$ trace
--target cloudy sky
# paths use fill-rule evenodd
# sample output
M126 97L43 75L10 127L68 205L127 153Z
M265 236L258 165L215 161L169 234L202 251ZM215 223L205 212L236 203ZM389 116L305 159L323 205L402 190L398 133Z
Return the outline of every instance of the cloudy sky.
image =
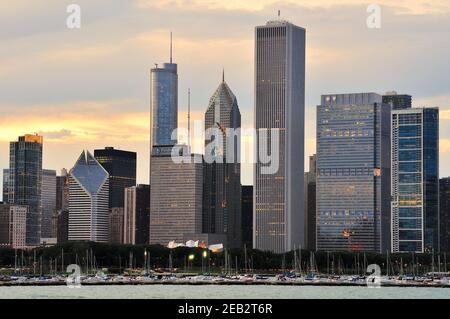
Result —
M148 184L149 120L149 70L156 63L168 62L169 54L169 31L174 32L174 61L179 64L179 126L186 126L187 87L192 89L193 119L201 120L209 99L221 80L222 67L226 69L226 79L238 99L244 127L252 127L254 27L275 18L279 9L283 18L307 29L306 156L315 152L315 106L319 103L321 93L383 92L394 90L414 96L414 106L439 106L441 110L441 176L450 176L450 1L446 0L298 0L294 1L254 0L43 0L17 0L0 2L0 168L8 168L9 142L26 133L39 133L45 135L44 166L50 169L71 168L82 150L107 146L138 151L138 181ZM82 7L82 29L67 29L66 24L66 6L73 2ZM367 5L377 2L382 8L381 29L370 29L366 27ZM244 165L243 184L251 184L252 176L248 165Z

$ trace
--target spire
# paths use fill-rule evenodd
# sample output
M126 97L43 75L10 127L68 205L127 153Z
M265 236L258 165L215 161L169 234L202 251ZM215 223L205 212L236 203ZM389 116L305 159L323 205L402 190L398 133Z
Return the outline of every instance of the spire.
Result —
M225 72L223 67L222 81L224 84L225 80Z
M190 137L191 134L190 129L190 88L188 88L188 145L189 151L190 153L190 148L191 144Z
M170 64L172 64L173 58L173 39L172 30L170 33Z

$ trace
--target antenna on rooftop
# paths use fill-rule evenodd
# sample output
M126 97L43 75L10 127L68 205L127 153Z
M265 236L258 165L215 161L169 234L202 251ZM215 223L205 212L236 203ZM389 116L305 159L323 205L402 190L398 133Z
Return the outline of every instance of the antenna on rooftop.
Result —
M170 33L170 64L172 64L173 58L173 36L171 31Z

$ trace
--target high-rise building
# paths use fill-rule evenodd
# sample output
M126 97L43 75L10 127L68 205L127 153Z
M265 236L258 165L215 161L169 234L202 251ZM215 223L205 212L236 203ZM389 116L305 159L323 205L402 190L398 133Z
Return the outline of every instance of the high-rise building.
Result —
M69 187L68 174L66 169L62 169L61 171L61 175L56 177L56 209L57 211L61 211L68 210L69 204Z
M109 217L109 242L111 243L118 244L122 244L124 240L124 208L120 207L115 207L110 210Z
M157 244L166 245L171 241L183 242L183 241L196 239L198 234L202 234L202 212L203 190L203 160L201 155L191 155L187 148L183 149L181 154L171 156L173 147L171 146L154 146L151 160L150 221L150 244Z
M122 150L117 150L112 147L107 147L104 149L98 149L94 151L94 157L103 167L109 173L109 208L124 207L124 191L126 187L136 186L136 160L137 156L135 152L124 151Z
M124 244L136 244L141 245L149 243L150 209L150 185L139 185L131 187L125 189L124 223Z
M69 193L69 183L68 174L66 169L61 169L61 175L56 177L56 206L54 218L54 232L56 235L58 243L62 243L67 242L68 238L68 227Z
M439 220L441 226L440 231L440 238L441 236L440 245L440 252L450 252L450 177L440 179L440 222Z
M56 238L56 234L54 231L53 223L56 210L56 197L57 193L56 189L57 185L56 176L56 171L52 170L48 170L44 169L42 173L42 187L41 191L42 205L41 232L41 238Z
M391 153L392 177L392 209L391 213L392 219L392 252L416 252L421 253L426 252L439 251L439 124L439 110L435 108L414 108L410 109L392 111L392 128L391 141L392 149Z
M7 204L0 204L0 248L22 249L26 247L26 219L28 211L28 206L23 206Z
M391 92L387 92L382 98L382 103L384 104L388 104L390 105L392 110L406 109L410 109L412 106L412 96L408 95L400 95L396 93L398 92L393 91Z
M162 68L157 66L151 70L151 93L150 97L151 115L151 125L152 129L151 144L152 146L159 145L174 145L178 142L176 138L172 139L171 137L174 130L178 128L178 83L177 64L172 63L172 40L171 45L170 63L164 63Z
M306 33L305 29L284 21L278 20L256 28L255 77L255 126L257 133L257 154L266 154L279 159L279 166L276 173L262 169L269 165L262 162L260 157L256 162L254 176L254 248L281 253L292 250L300 245L304 246L304 201L303 197L304 177L304 112L305 90L305 43ZM268 144L272 140L263 136L274 137L274 131L279 132L279 144L276 148L271 150Z
M22 206L28 206L26 232L26 244L31 246L40 244L41 230L41 225L42 203L41 197L42 177L42 163L43 137L38 135L27 135L19 137L18 141L10 143L10 159L9 192L9 203Z
M389 249L390 191L390 106L382 103L382 97L374 93L322 95L321 104L317 108L317 164L316 187L316 241L317 250L332 251L364 251L381 253L385 249Z
M242 186L241 207L242 233L242 237L243 245L248 248L253 248L253 186Z
M64 243L68 241L69 227L69 211L67 210L60 210L56 213L58 214L55 216L56 229L56 233L57 243L62 244L60 243Z
M309 250L316 250L316 163L317 159L316 155L314 155L309 157L309 172L305 173L304 187L305 209L305 220L306 228L305 237L306 248Z
M8 203L9 193L9 181L10 173L9 169L3 169L3 179L2 200L4 203Z
M83 241L108 242L109 236L109 175L99 162L87 151L83 151L80 156L75 165L70 171L69 176L69 212L68 241Z
M223 78L222 82L211 98L205 116L205 131L210 131L212 135L206 134L205 145L206 152L205 159L204 174L205 174L203 214L203 233L225 234L227 238L226 246L230 248L238 248L242 247L241 204L240 163L240 137L241 117L236 97Z

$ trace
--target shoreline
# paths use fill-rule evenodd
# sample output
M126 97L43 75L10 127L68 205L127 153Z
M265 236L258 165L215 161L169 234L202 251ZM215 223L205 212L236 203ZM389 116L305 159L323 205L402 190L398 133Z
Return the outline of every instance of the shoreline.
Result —
M237 281L225 282L201 281L182 281L178 282L168 281L140 281L136 282L85 282L81 283L81 286L154 286L158 285L171 286L241 286L306 286L329 287L368 287L365 282L354 283L350 282L241 282ZM0 288L5 287L34 287L65 286L68 284L64 281L60 281L56 282L0 282ZM450 285L439 283L426 284L416 283L381 283L381 287L386 288L450 288Z

